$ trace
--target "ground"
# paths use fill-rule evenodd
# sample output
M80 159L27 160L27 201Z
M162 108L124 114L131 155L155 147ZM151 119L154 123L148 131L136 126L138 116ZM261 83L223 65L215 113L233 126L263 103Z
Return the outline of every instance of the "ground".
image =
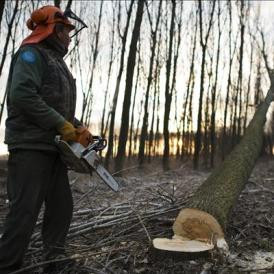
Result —
M269 157L262 157L257 163L231 215L229 224L226 234L226 239L230 248L230 255L226 258L220 257L215 251L209 254L190 255L186 254L163 254L154 250L151 246L151 240L157 237L171 237L173 221L177 214L197 188L210 174L210 170L193 171L190 162L175 161L170 171L162 171L160 162L156 160L141 169L133 162L129 163L123 174L115 174L121 186L119 193L113 192L94 175L91 179L87 176L71 172L70 176L74 199L74 215L68 237L67 249L69 254L76 259L81 267L73 268L69 267L60 273L80 273L85 270L91 273L164 273L274 273L274 159ZM36 273L41 273L41 267L43 263L40 236L40 220L38 222L27 253L25 267L30 268ZM0 193L0 227L3 222L8 207L6 195L3 187L5 180L5 171L3 166L1 170L2 186Z

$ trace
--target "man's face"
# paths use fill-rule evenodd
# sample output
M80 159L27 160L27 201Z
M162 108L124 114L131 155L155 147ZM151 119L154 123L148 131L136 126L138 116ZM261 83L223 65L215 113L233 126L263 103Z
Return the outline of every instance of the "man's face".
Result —
M71 39L69 35L69 34L71 30L71 28L65 25L62 31L59 31L57 34L58 37L65 47L68 48L71 41Z

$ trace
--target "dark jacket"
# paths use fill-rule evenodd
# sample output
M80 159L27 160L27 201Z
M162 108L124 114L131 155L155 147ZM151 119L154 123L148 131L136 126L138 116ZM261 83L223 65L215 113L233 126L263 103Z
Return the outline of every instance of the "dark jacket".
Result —
M63 125L65 120L77 125L80 123L74 118L76 103L76 91L75 82L64 61L62 53L52 46L52 43L44 42L39 44L22 46L15 55L12 61L9 74L7 88L7 101L8 117L6 121L5 143L8 144L9 149L19 148L56 150L54 139L58 133L57 129Z

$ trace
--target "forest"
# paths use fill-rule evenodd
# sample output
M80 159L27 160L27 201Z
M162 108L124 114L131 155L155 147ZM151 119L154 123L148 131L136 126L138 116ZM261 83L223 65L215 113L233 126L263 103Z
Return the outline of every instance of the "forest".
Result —
M243 134L258 105L262 102L269 81L267 76L265 58L271 50L270 33L264 31L260 10L263 5L253 1L211 1L207 2L183 1L150 1L146 2L126 1L72 1L66 2L56 1L56 5L63 7L70 4L72 9L88 26L74 37L66 60L76 79L78 92L77 115L94 133L107 138L108 146L105 156L106 165L111 159L115 159L116 171L122 168L124 159L134 157L140 165L154 157L160 157L165 168L168 168L168 157L180 159L192 159L194 168L203 167L212 167L233 148ZM49 1L1 1L1 57L0 74L2 83L6 80L10 59L27 33L25 22L30 12L40 5L53 4ZM264 149L265 153L272 154L271 116L266 128ZM0 116L3 127L5 118L5 84L1 88L1 107ZM273 59L269 56L269 63Z
M0 8L0 129L4 131L7 114L6 103L7 98L6 84L11 60L29 32L25 24L33 10L45 5L54 5L63 9L71 9L85 24L76 23L76 29L83 27L72 39L68 54L64 58L76 81L77 93L76 117L95 135L107 139L107 147L100 153L104 166L115 176L120 186L119 193L113 193L105 187L95 175L91 177L70 171L70 180L74 201L74 215L68 236L68 250L92 273L248 273L262 271L257 273L274 273L274 222L273 117L274 82L273 27L274 3L266 1L221 1L139 0L79 1L1 0ZM174 235L191 241L202 238L202 242L209 242L223 251L206 254L178 256L177 252L159 252L152 246L153 239L166 237L170 238ZM41 255L40 216L27 253L27 270L35 269L40 273L43 262L38 262ZM0 219L2 224L8 208L5 189L7 170L5 164L6 156L1 156L0 174L3 179L0 183ZM197 230L193 229L197 218L200 222ZM190 212L192 218L185 217L192 208L198 212ZM79 273L70 268L67 273ZM210 227L210 233L206 234L206 226Z

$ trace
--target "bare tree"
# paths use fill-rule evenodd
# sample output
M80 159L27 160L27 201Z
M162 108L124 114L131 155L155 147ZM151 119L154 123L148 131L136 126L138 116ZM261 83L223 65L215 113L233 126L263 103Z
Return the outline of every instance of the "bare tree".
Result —
M172 98L172 90L170 90L170 81L171 67L172 57L173 41L175 22L176 0L171 0L172 6L172 11L170 24L169 37L168 53L168 57L166 65L166 74L165 95L165 101L164 122L164 126L163 130L164 136L164 144L163 163L163 168L168 170L169 166L168 162L169 158L169 122L170 110Z
M183 157L188 149L189 140L190 132L190 128L189 126L192 119L192 98L194 86L194 67L195 61L197 33L198 27L198 10L196 10L195 19L195 32L194 30L193 35L191 38L191 44L193 45L192 52L191 56L190 69L187 85L186 95L184 100L182 110L183 108L182 119L182 140L181 157ZM188 113L188 118L187 115L187 109L189 110ZM189 136L186 136L186 132L187 134ZM188 140L186 143L186 139Z
M246 103L244 118L244 123L243 127L244 129L244 133L246 130L247 121L248 113L249 102L250 96L251 84L252 70L253 66L254 50L254 44L250 43L251 52L250 55L250 71L249 75L247 89L246 100L245 104Z
M1 0L3 1L0 1L0 29L1 27L1 23L4 10L5 4L5 0Z
M139 164L143 164L144 158L145 141L147 140L148 122L148 104L151 85L152 81L153 69L155 55L155 51L157 39L157 33L160 20L162 3L162 0L160 0L158 10L157 18L155 27L153 29L153 25L150 13L148 8L147 6L147 11L151 29L151 54L149 67L149 71L145 97L143 122L142 127L140 141L138 158L139 160Z
M175 43L174 44L174 55L173 60L174 58L173 67L173 72L171 86L171 92L174 93L174 98L175 98L174 102L175 112L174 116L175 122L177 126L177 135L176 133L177 143L176 155L178 158L179 154L179 150L180 151L179 147L180 131L180 123L178 118L177 103L177 89L175 88L176 84L177 68L178 59L179 55L179 51L181 43L181 31L182 23L183 5L183 1L181 1L180 4L179 15L180 13L178 20L176 20L177 22L177 38Z
M71 9L72 1L73 0L68 0L67 4L66 9L67 10Z
M234 108L234 116L232 132L232 143L233 145L238 142L241 134L242 106L242 81L243 75L242 70L243 62L244 36L245 32L244 13L244 1L242 0L240 2L240 45L239 60L238 81L237 80L236 94Z
M124 159L126 151L126 145L128 136L129 120L130 100L131 102L132 84L133 78L136 58L137 46L137 42L139 38L140 34L140 30L143 16L144 0L140 0L138 3L135 21L132 36L129 52L127 65L126 84L124 97L123 104L121 124L119 139L118 151L116 156L115 169L118 170L123 167Z
M110 58L108 72L107 79L107 83L104 97L104 101L102 117L101 122L101 136L104 137L105 133L105 119L106 107L107 97L109 90L109 86L111 75L112 67L114 59L114 46L115 30L115 26L116 20L114 6L113 4L112 9L113 13L112 22L111 41Z
M159 86L160 78L160 73L162 66L161 62L160 61L160 43L158 43L157 48L157 52L155 65L154 76L154 88L153 105L152 118L150 127L149 140L149 150L148 152L149 160L151 159L152 149L152 145L153 147L153 155L155 156L155 150L157 145L155 141L156 141L156 136L159 136L159 114L158 116L159 111L159 107L160 101L159 103L160 89L160 84ZM156 131L154 136L154 129L155 119L156 121ZM161 31L159 34L159 41L161 41L162 35ZM153 141L154 143L154 147L153 145ZM156 120L155 118L156 115Z
M2 57L0 65L0 77L2 74L3 67L7 56L7 51L10 39L11 39L12 34L12 30L13 26L16 16L16 15L18 11L19 0L16 0L12 15L11 16L10 21L7 17L7 24L8 30L4 47L2 55Z
M135 83L134 93L132 106L131 111L131 119L130 126L129 145L129 155L128 153L129 158L130 158L134 151L132 144L133 142L134 124L134 119L135 115L134 114L135 110L136 98L138 86L140 72L141 62L141 47L140 49L141 44L139 40L138 47L138 58L137 73ZM138 134L138 130L139 122L140 122L138 119L138 123L136 131L137 132L136 137L134 144L135 148ZM141 116L141 113L140 114Z
M233 52L232 49L232 5L231 1L227 1L228 8L229 12L229 67L227 83L226 94L225 104L224 115L224 122L222 136L222 159L224 159L226 154L228 150L227 133L227 121L228 109L231 95L231 91L232 79L231 81L232 75L232 67L233 61L237 47L237 39L235 40ZM232 112L231 110L230 121L230 125L232 125Z
M1 78L3 68L4 66L7 55L8 46L12 35L12 30L15 18L18 11L19 0L16 0L15 5L10 19L9 22L7 17L7 22L8 30L4 47L1 61L0 66L0 76ZM1 123L4 107L7 95L7 90L6 90L3 97L0 108L0 123Z
M60 8L61 0L54 0L54 6L58 7L59 8Z
M95 70L96 66L96 63L98 55L98 45L100 34L101 23L102 13L103 1L101 1L97 28L95 36L95 43L93 53L93 59L90 78L89 83L87 94L83 99L83 104L81 122L85 122L83 123L87 126L89 126L91 117L93 98L93 94L92 90L94 75Z
M211 12L209 18L209 22L205 37L204 39L203 36L203 20L202 1L200 0L198 1L199 13L200 37L200 43L202 50L201 72L200 81L200 90L199 105L198 114L197 127L197 131L195 137L195 147L193 163L195 169L198 168L199 161L199 157L201 146L201 135L202 115L203 98L204 88L204 76L205 64L206 52L209 35L212 25L215 6L216 1L214 0L212 6Z
M119 70L116 83L115 91L114 93L110 116L110 123L108 135L108 150L107 150L105 162L106 166L108 166L110 158L111 156L112 158L113 150L113 143L114 129L116 112L118 97L120 89L121 80L124 67L124 57L126 49L127 36L129 27L130 20L134 2L134 0L131 0L130 7L129 5L129 9L127 12L127 19L125 29L123 35L122 35L120 30L121 10L121 2L119 1L118 23L118 32L122 42L122 44L120 62Z
M220 21L221 9L220 4L221 6L220 0L218 0L218 7L217 18L218 32L217 53L216 59L215 74L215 80L212 92L211 103L211 118L210 135L211 153L210 160L210 164L212 168L214 166L214 162L216 143L215 120L216 108L216 98L218 79L218 74L220 54L220 49L221 43L220 45L222 31Z
M209 54L210 63L208 64L206 64L208 79L208 86L206 92L205 109L203 127L204 127L203 142L203 146L204 166L207 167L208 167L209 152L209 137L210 117L210 104L209 106L210 100L210 90L212 89L212 85L213 67L213 55Z

